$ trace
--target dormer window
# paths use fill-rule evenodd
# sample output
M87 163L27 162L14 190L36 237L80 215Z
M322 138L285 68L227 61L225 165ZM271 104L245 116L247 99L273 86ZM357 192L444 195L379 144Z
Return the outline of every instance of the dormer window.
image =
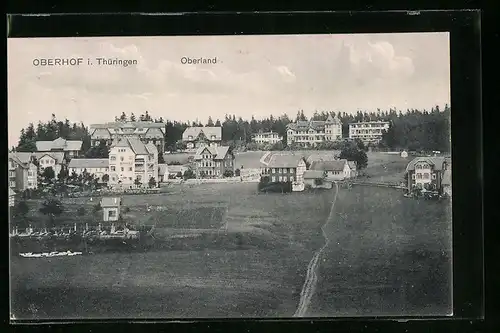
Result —
M189 140L192 140L193 138L192 134L191 136L190 134L188 137Z

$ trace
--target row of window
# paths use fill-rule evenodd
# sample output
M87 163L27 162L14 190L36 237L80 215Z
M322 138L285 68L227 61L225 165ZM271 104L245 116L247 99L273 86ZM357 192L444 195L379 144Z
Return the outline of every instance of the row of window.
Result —
M200 173L204 173L208 175L218 175L216 176L220 175L220 170L206 170L208 171L203 171Z
M431 175L433 180L436 179L436 174L429 175L431 174L428 173L417 173L412 175L412 179L430 179Z
M267 173L269 172L274 173L293 173L297 170L294 168L267 168L263 170Z
M385 123L378 123L366 124L360 123L362 124L350 124L348 125L352 128L365 128L369 127L382 128L388 128L389 126L389 124Z
M415 169L430 169L430 165L426 163L419 163L415 165Z
M288 177L284 176L273 176L272 178L272 182L278 182L276 181L282 182L284 182L288 181L292 182L294 181L294 177L292 176Z
M48 160L41 159L43 160L40 160L40 164L47 164L54 165L55 163L56 162L52 159Z
M382 133L382 129L373 129L365 130L367 129L363 129L359 130L351 130L351 133L354 134L369 134L376 133L374 134Z

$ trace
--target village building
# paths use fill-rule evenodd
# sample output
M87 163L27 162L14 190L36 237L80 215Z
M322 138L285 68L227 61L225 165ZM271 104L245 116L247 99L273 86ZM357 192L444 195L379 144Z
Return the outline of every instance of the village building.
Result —
M66 164L65 153L61 152L38 152L33 154L33 155L38 162L40 172L43 172L45 168L51 167L54 172L56 177L60 173L61 169L65 167Z
M306 170L304 173L304 184L308 187L315 189L321 188L322 189L331 189L333 186L333 181L327 179L325 171L317 170Z
M69 160L76 157L80 157L83 142L79 140L67 140L60 137L52 141L36 141L36 147L38 152L49 153L62 152L65 159Z
M34 157L32 153L24 153L16 152L14 153L9 153L8 160L8 176L9 188L15 190L20 191L24 191L28 189L36 189L38 184L38 168L34 162L35 161Z
M103 215L103 221L107 222L111 222L118 221L121 213L121 198L117 197L103 197L100 202L100 205L102 209Z
M148 121L139 121L135 122L127 121L119 121L115 122L110 122L102 124L90 124L91 146L98 146L101 142L106 144L109 148L115 140L126 138L135 138L146 144L150 143L156 146L158 152L163 153L164 149L166 132L165 123Z
M14 207L15 205L15 198L16 194L14 190L11 188L9 188L9 207Z
M283 139L284 138L277 133L275 132L270 131L272 132L260 132L253 134L252 138L255 143L260 144L275 144L279 142L282 142Z
M299 154L280 152L275 153L271 152L267 152L260 160L261 164L261 180L265 179L269 182L290 182L293 184L303 184L304 180L303 175L307 168L305 159Z
M222 137L222 127L188 127L183 133L182 137L182 141L186 143L188 149L195 149L208 146L211 147L216 147L221 145Z
M194 158L195 173L197 178L218 178L223 177L227 170L234 173L234 154L230 150L228 146L205 146L197 149Z
M287 125L287 145L296 144L303 146L314 146L325 141L334 141L341 140L342 136L342 123L335 115L335 117L330 114L326 121L299 121Z
M442 186L442 192L450 197L452 196L452 180L451 169L448 167L443 173L443 179L441 184Z
M390 122L380 121L370 121L366 122L349 123L349 138L354 140L355 139L360 139L363 143L367 144L372 143L378 143L382 138L384 132L388 130L390 126Z
M339 159L341 160L316 161L312 162L310 166L310 170L322 171L326 172L326 180L332 181L343 180L351 178L355 175L355 170L350 169L353 164L351 162L351 166L346 159Z
M122 138L114 141L111 146L109 154L109 176L108 187L115 188L130 189L140 187L149 187L149 182L152 177L157 183L158 179L158 151L155 145L151 143L144 144L142 141L136 138Z
M74 174L81 175L85 172L92 175L98 179L98 180L102 181L102 177L107 173L109 177L109 159L105 158L105 159L92 158L94 159L73 159L69 162L68 167L68 171L70 175Z
M188 166L184 165L168 165L168 177L171 178L175 178L180 176L181 178L184 174L186 170L187 171L189 168Z
M450 164L445 157L418 157L410 161L406 167L407 179L407 185L409 192L413 191L416 188L431 190L435 190L442 194L444 185L445 186L451 186L451 175ZM446 173L446 178L445 185L442 184ZM449 174L445 171L450 171Z

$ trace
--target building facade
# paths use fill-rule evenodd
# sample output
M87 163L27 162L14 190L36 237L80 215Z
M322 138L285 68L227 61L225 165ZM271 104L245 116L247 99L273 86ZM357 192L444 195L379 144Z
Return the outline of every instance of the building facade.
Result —
M103 197L100 202L103 214L103 221L107 222L111 222L118 221L120 216L121 200L121 198L115 197Z
M67 140L60 137L52 141L37 141L36 143L37 151L44 153L52 153L61 152L64 154L64 158L68 160L72 158L79 157L81 154L82 146L83 142L79 140Z
M149 143L154 145L159 153L163 153L165 145L165 140L166 132L165 123L146 121L133 122L120 121L101 124L94 124L90 125L91 145L94 146L98 146L101 142L105 143L109 148L115 140L126 138L133 138L138 139L145 144Z
M234 156L227 146L205 146L197 149L194 157L195 173L197 178L218 178L223 177L226 171L230 171L234 174Z
M344 159L339 160L325 161L316 161L312 162L310 166L310 170L320 171L326 173L326 180L331 181L343 180L351 178L353 174L349 162Z
M275 132L258 132L260 133L255 133L253 136L253 141L258 144L275 144L279 142L282 142L283 138L282 136Z
M222 127L188 127L183 133L182 137L182 141L186 143L188 149L195 149L208 146L209 147L216 147L221 145L222 139Z
M278 152L280 153L267 152L261 159L261 180L267 179L270 182L290 182L293 184L303 184L304 180L303 176L306 169L306 162L304 158L298 154Z
M335 117L330 114L326 121L299 121L287 125L287 145L296 144L303 146L313 146L326 141L334 141L341 140L342 136L342 123L335 115Z
M80 175L86 172L96 177L99 181L103 181L102 177L107 173L109 177L109 159L99 159L73 159L69 162L68 167L68 171L71 176L73 174Z
M155 182L158 183L158 152L156 146L151 143L144 144L142 141L136 138L123 138L115 141L111 146L109 156L109 177L108 186L113 187L126 188L147 187L151 178L154 178Z
M49 153L35 153L34 155L39 165L40 172L43 172L45 168L51 167L54 172L56 177L60 172L62 168L66 166L65 154L62 152L51 152Z
M15 197L16 193L11 189L13 188L9 188L9 207L14 207L15 205Z
M388 130L390 126L390 122L378 121L372 121L368 122L349 123L349 139L360 139L363 143L367 144L372 143L378 143L382 138L384 132Z
M19 191L23 191L27 189L36 189L38 184L38 167L35 165L33 155L30 153L9 153L8 164L8 176L9 188L15 190Z
M447 170L450 174L449 163L444 157L417 157L408 163L406 168L407 178L407 185L410 192L416 188L432 190L435 190L441 193L443 192L443 179ZM450 185L451 183L451 175L447 180ZM446 180L444 184L447 184Z
M329 180L327 180L326 176L326 172L318 170L306 170L304 173L304 184L309 187L311 188L318 189L316 188L325 189L331 189L333 186L333 181Z

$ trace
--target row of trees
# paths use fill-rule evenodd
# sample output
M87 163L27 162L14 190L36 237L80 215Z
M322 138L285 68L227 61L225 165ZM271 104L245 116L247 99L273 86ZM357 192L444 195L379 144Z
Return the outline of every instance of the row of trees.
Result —
M343 136L348 137L349 123L361 121L389 121L391 126L388 132L384 134L380 147L395 149L395 148L435 150L447 152L450 150L450 125L451 109L447 104L442 111L437 105L429 111L425 110L408 109L404 112L400 110L392 109L387 111L367 112L359 111L355 114L348 114L344 112L322 111L317 111L309 118L305 116L303 110L298 111L294 120L285 114L277 117L273 116L258 120L253 117L249 120L227 114L223 120L209 118L204 126L222 126L222 139L225 144L233 146L252 146L252 133L273 131L283 136L282 148L286 148L286 126L294 121L325 120L330 114L339 118L342 123ZM78 124L70 123L67 119L63 121L57 120L53 114L51 120L45 123L39 122L36 127L31 122L26 128L21 130L18 146L13 148L18 151L36 151L35 142L41 140L53 140L60 137L70 140L80 140L84 142L82 148L88 158L97 157L106 158L108 153L107 148L104 143L97 147L90 147L90 134L87 127L82 123ZM115 118L116 121L151 121L165 123L166 131L165 149L172 151L186 147L181 142L183 131L190 126L203 127L204 125L200 121L184 122L154 118L147 112L138 116L133 114L127 115L123 113Z

